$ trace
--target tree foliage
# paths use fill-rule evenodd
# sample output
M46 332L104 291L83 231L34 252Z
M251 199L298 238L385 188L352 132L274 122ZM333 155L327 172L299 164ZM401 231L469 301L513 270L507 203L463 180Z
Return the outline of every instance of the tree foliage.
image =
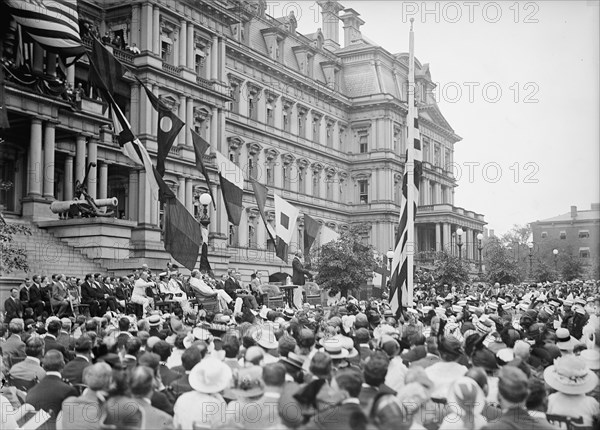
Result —
M378 265L374 255L374 247L362 243L360 232L365 226L361 224L351 227L348 231L343 233L338 240L330 242L313 251L312 256L313 266L317 273L315 280L323 289L337 289L345 296L350 289L358 288L372 278L372 272Z
M443 251L436 256L435 266L433 276L438 285L461 286L469 281L469 272L467 267L460 258Z
M501 239L492 238L486 247L485 255L486 275L488 282L493 283L499 282L501 285L519 283L524 277L523 269L520 267L519 260L514 257L515 254L513 249L509 249L503 244Z
M26 250L14 243L14 235L20 234L31 235L31 231L26 225L12 224L8 224L0 212L0 273L9 273L15 270L25 271L25 272L29 270L29 265L27 261L27 254Z
M542 259L538 259L533 269L533 279L537 282L552 282L558 279L558 273L546 262Z
M575 279L580 278L584 270L582 262L579 258L574 256L570 253L561 254L560 271L564 281L570 281Z
M507 246L511 244L527 245L527 243L530 239L532 232L531 228L529 224L523 225L514 224L512 228L506 233L501 236L500 240L503 246Z

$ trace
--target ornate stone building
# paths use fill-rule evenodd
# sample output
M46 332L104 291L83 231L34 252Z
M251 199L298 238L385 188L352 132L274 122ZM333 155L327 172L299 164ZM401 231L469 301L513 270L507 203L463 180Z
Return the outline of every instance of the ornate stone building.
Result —
M188 124L178 136L167 162L165 179L191 213L198 215L202 210L197 199L207 186L195 166L190 126L241 167L243 171L332 229L342 232L355 222L368 223L363 237L383 253L392 247L398 219L406 138L406 91L408 53L393 54L362 36L360 13L335 1L320 1L323 28L312 34L299 34L294 13L281 17L267 16L265 2L237 0L181 1L165 0L149 1L79 0L84 42L91 44L90 33L103 37L115 56L131 69L119 84L115 96L131 122L133 129L152 156L156 154L157 113L152 109L146 95L130 73L134 73ZM127 271L145 261L159 270L168 258L160 239L161 207L150 200L144 173L122 155L101 102L88 84L88 65L85 56L69 68L34 44L27 44L27 58L34 72L30 83L8 74L6 94L11 126L0 146L2 179L15 185L0 194L5 213L28 219L115 273ZM434 86L428 65L415 62L424 170L417 220L416 250L423 259L442 248L455 252L455 232L460 226L465 231L463 256L476 260L476 236L485 226L484 216L454 205L456 181L451 172L455 144L460 140L431 97ZM228 224L212 156L206 157L212 177L217 209L210 207L211 261L218 271L237 266L246 275L256 268L276 272L286 267L273 253L248 180L245 187L244 212L239 228ZM72 199L74 180L82 180L89 162L98 163L90 170L89 193L96 198L118 197L117 218L61 220L49 211L50 201ZM58 88L65 82L79 97L48 91L48 81ZM303 216L299 217L293 242L302 243ZM267 204L274 216L271 197Z

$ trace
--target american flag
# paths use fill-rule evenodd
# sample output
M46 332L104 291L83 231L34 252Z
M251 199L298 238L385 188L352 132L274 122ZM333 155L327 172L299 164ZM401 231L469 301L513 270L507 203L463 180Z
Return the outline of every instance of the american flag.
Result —
M409 36L409 59L408 92L407 139L406 161L403 178L400 218L395 240L394 256L392 262L390 289L390 305L393 312L398 316L404 307L410 306L413 300L413 265L415 248L414 237L414 223L417 209L422 167L422 154L418 121L418 110L415 103L414 54L414 36L411 19L411 26Z
M45 49L50 52L56 53L63 58L82 56L85 52L85 48L82 43L79 30L79 20L76 0L6 0L11 13L17 22L28 35Z

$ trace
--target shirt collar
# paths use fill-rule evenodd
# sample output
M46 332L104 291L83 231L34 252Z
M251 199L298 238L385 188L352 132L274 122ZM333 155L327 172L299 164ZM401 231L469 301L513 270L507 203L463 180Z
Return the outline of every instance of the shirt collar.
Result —
M48 337L53 339L56 340L56 337L53 335L49 333L46 333L45 337L48 338Z
M89 358L84 355L80 354L76 354L75 357L78 358L76 357L82 358L88 362L88 363L90 362Z
M54 371L47 371L46 374L46 376L55 376L61 379L62 379L62 376L60 372Z
M348 398L342 401L342 404L360 404L360 402L358 398L352 397L350 398Z
M272 391L265 391L264 395L269 397L272 398L278 399L281 397L281 393Z
M38 364L39 366L41 363L41 362L39 358L35 357L28 356L26 358L28 361L32 361Z

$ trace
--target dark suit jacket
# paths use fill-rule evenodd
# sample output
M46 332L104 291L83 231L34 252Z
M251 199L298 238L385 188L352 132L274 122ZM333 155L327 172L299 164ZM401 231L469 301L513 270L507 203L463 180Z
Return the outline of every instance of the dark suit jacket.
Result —
M173 381L180 377L180 374L170 369L165 365L161 364L159 367L159 371L161 378L162 381L165 386L169 386Z
M51 414L52 416L48 422L46 428L55 428L56 417L61 410L63 401L68 397L73 396L77 396L78 392L75 388L64 382L58 377L54 375L47 375L36 385L29 390L26 397L26 403L30 404L37 410L43 409Z
M182 394L193 390L189 383L189 374L184 374L179 378L173 381L170 386L175 396L178 397Z
M68 291L66 286L57 281L53 284L52 289L52 293L50 299L52 306L56 306L60 305L63 301L68 299Z
M305 285L305 275L310 275L310 271L306 270L303 265L299 258L295 257L292 263L293 272L292 279L292 283L295 285Z
M63 355L65 362L69 360L68 350L55 339L51 337L47 336L44 338L45 348L45 352L49 352L47 351L54 349L60 351Z
M20 291L20 299L22 302L33 303L37 302L42 301L42 295L40 290L37 284L33 284L29 289L29 293L27 292L27 288L23 287Z
M88 281L82 282L81 289L82 303L88 303L94 300L100 300L104 298L104 294L102 290L98 288L94 288Z
M493 420L483 427L483 429L488 430L526 429L531 430L545 430L556 429L556 427L552 425L544 418L535 418L529 415L528 411L523 408L514 408L508 410L501 415L499 419Z
M63 379L67 380L70 384L82 384L82 376L83 372L86 367L90 366L90 362L81 357L76 357L72 360L66 364L62 372Z
M26 357L25 350L25 343L16 335L12 334L2 345L3 356L6 361L8 358L17 357Z
M6 318L7 322L14 318L23 318L23 305L19 299L14 299L10 297L4 302L4 308L6 312Z
M353 430L366 430L367 426L367 418L362 411L360 406L357 404L349 403L345 403L324 411L311 418L304 428L307 429L317 429L340 430L352 429Z
M235 299L237 296L235 292L236 290L241 288L241 287L237 282L237 281L230 277L225 282L225 291L233 298L231 299Z

